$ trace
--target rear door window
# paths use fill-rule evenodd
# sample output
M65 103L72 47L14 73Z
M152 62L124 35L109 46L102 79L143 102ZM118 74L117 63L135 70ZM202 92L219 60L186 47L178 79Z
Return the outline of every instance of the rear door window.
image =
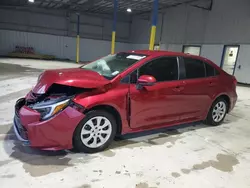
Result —
M206 75L204 62L197 59L189 58L183 58L184 60L185 67L186 73L186 77L187 79L204 78Z
M215 68L210 65L206 63L205 62L206 73L206 77L210 77L215 76Z

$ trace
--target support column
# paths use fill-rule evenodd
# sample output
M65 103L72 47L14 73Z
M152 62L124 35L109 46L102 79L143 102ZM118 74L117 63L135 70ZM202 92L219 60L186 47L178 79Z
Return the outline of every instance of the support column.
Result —
M155 41L156 29L157 22L158 12L158 0L154 0L153 11L152 23L151 32L150 39L149 50L153 50L154 48Z
M114 54L115 52L115 45L116 33L116 29L117 15L118 4L118 0L114 0L114 9L113 24L112 37L111 50L111 54Z
M80 15L81 14L77 13L77 31L76 46L76 63L79 63L79 57L80 53L79 55L80 47Z

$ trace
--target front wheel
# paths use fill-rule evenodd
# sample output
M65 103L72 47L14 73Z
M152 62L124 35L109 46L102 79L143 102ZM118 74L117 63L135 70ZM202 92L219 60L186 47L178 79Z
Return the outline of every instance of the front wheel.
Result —
M82 152L89 153L93 153L105 150L110 144L113 140L115 136L116 132L116 126L117 128L116 122L112 114L109 113L105 111L99 110L95 110L87 113L86 116L80 123L77 127L74 133L73 141L74 147L77 151Z
M205 122L210 125L215 126L220 125L223 121L225 117L228 110L228 103L222 98L220 98L216 100L211 107L206 119Z

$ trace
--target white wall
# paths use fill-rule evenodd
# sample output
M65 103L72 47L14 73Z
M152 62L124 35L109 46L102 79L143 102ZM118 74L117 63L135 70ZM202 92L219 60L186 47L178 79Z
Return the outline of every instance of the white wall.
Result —
M76 54L76 39L72 37L51 35L47 34L43 34L27 32L17 31L4 30L0 30L0 55L5 55L14 50L17 45L21 46L32 47L35 49L36 53L52 55L56 56L57 58L61 58L75 60ZM111 46L111 42L109 41L90 39L81 38L80 43L80 61L86 61L93 60L99 57L109 54ZM126 43L116 42L116 51L126 51L130 49L130 44Z
M241 82L248 83L250 84L250 74L246 74L250 72L250 33L250 0L214 0L213 8L212 11L208 11L189 6L188 4L167 9L163 15L163 23L162 36L159 36L160 32L157 32L156 40L162 39L161 41L161 49L180 52L182 49L183 45L202 45L201 55L211 60L220 66L223 52L224 45L240 45L240 49L237 64L243 65L241 69L236 68L235 73L236 78ZM150 27L150 20L144 20L137 17L132 20L131 32L132 38L132 43L142 44L147 44L149 39ZM157 27L157 31L160 30L161 23L158 22Z
M250 45L241 45L240 48L238 59L235 70L235 75L238 81L238 82L245 83L246 83L250 84L250 51ZM240 64L241 68L239 70L239 66Z
M63 36L76 36L77 26L77 15L74 13L63 11L50 11L43 9L33 9L33 12L29 9L6 9L0 8L0 29L12 30L23 31L47 34L51 34ZM89 15L82 13L80 15L80 34L82 38L86 38L110 40L112 29L112 14L111 17L100 15ZM129 42L130 38L130 17L123 17L123 19L118 19L117 26L117 41L124 42Z
M76 52L76 39L75 39L77 27L77 18L76 14L64 11L50 11L42 9L6 9L0 8L0 55L5 55L14 50L17 45L28 47L33 47L37 53L46 54L50 54L60 58L75 60ZM89 15L81 13L80 20L80 60L85 61L92 60L110 53L111 44L112 20L112 14L111 17L103 15ZM130 40L130 18L128 17L118 18L117 26L116 43L116 51L126 51L131 49Z
M202 45L201 52L201 56L205 57L209 59L219 66L221 65L221 62L223 51L224 46L222 45Z

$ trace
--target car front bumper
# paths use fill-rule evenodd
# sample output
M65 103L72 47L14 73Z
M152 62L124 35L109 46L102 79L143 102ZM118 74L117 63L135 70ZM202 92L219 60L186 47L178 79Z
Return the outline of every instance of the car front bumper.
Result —
M73 147L72 140L75 129L80 122L85 116L84 114L80 112L69 106L62 111L56 115L47 120L43 121L40 120L40 113L26 106L22 106L18 105L18 100L16 106L16 111L14 119L14 130L17 137L22 142L26 145L44 150L55 150L70 149Z

